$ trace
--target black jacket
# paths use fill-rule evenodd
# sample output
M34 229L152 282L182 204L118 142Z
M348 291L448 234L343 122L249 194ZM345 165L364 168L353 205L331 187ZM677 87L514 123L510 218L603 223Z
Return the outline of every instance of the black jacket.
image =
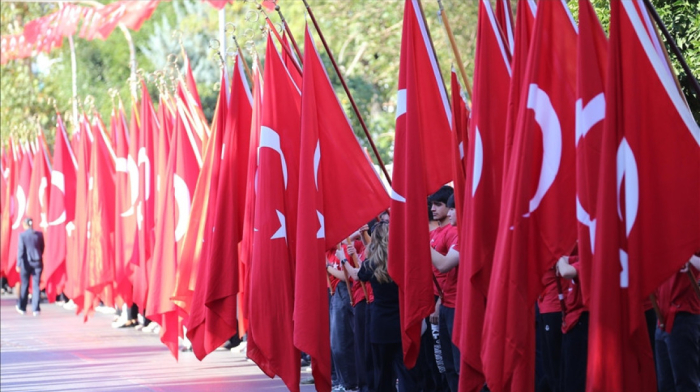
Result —
M25 262L34 267L40 267L43 263L44 241L43 234L30 228L19 234L17 261L22 268L24 268Z

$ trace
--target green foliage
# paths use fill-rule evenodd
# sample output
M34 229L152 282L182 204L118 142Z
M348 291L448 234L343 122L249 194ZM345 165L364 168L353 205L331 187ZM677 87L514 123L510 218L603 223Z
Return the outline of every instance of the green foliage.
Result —
M404 0L309 0L314 14L385 162L391 162L395 121L394 117ZM206 116L211 120L218 95L214 89L219 81L218 63L209 47L210 40L218 37L218 13L214 8L197 0L173 0L159 5L152 17L138 32L132 32L138 66L147 73L165 68L168 54L180 54L180 46L172 31L183 31L183 45L190 59ZM60 111L69 113L72 94L70 48L66 39L61 48L26 60L12 61L1 67L0 129L4 141L12 129L31 128L30 117L36 115L51 140L55 123L53 109L48 103L48 97L55 97ZM76 37L78 94L81 99L88 95L95 97L95 107L104 119L108 119L113 104L107 89L118 88L128 113L130 109L129 74L129 50L123 34L118 29L105 41L87 41ZM700 0L652 0L695 74L700 75ZM478 6L477 0L442 0L468 73L472 75ZM226 21L235 23L238 42L245 47L254 43L258 54L264 54L265 39L259 28L265 23L252 2L239 1L225 8ZM1 34L18 33L27 21L56 10L56 3L13 3L1 2ZM438 5L436 0L423 0L422 4L444 80L449 82L449 73L454 60L445 31L437 16ZM368 147L364 134L318 35L312 27L317 45L329 75L356 133L363 144ZM311 23L302 2L297 0L280 0L279 4L300 48L303 44L305 22ZM700 103L690 92L689 78L671 54L674 67L696 118L700 118ZM604 28L609 29L609 0L591 0ZM573 14L577 18L578 0L568 0ZM153 83L148 83L154 101L158 92ZM276 25L280 19L276 12L267 12ZM252 64L252 55L244 48L247 64ZM232 46L234 41L227 37L226 46ZM511 0L514 10L519 2Z

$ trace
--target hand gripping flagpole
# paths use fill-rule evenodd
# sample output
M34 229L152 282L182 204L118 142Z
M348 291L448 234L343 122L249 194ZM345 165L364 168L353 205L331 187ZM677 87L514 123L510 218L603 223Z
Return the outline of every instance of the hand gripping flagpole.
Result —
M361 265L358 255L354 252L351 256L352 262L352 266L355 268L360 268L360 263ZM364 294L367 303L369 303L369 299L368 292L366 288L365 282L360 281L360 284ZM350 238L348 236L347 240L348 244L352 244L352 242Z
M443 6L442 0L437 0L439 5L439 11L438 15L442 20L449 39L450 44L458 67L460 74L461 75L468 93L470 100L472 96L472 89L463 64L452 30L450 26L448 18Z
M361 114L341 72L320 28L307 0L303 0L308 13L319 36L336 73L339 78L354 111L360 123L381 169L384 174L389 186L391 186L391 178L378 151Z
M696 94L696 100L700 103L700 85L691 70L683 56L681 51L667 29L665 25L656 11L656 10L649 0L644 0L644 4L659 28L662 32L667 42L689 79L692 88Z
M350 278L347 270L342 264L344 259L341 260L341 265L340 267L343 273L345 282L347 286L348 294L351 306L355 307L354 299L352 295L352 287L350 282ZM342 248L340 244L336 244L336 249L342 251Z

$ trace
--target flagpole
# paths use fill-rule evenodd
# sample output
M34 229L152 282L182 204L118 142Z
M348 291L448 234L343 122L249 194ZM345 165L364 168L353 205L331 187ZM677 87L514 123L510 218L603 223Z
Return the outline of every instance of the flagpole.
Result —
M355 268L360 268L360 263L358 255L354 252L351 256L351 257L353 264L352 266ZM369 299L368 292L366 288L365 282L361 281L360 280L360 284L366 299L369 304ZM348 244L352 244L353 243L349 237L347 239Z
M257 4L257 10L265 16L266 21L268 25L268 29L272 32L280 43L283 49L287 54L289 56L293 59L296 57L294 55L288 47L288 45L284 45L283 41L277 30L275 29L274 25L267 14L262 8L261 4ZM301 58L299 58L299 63L292 61L299 74L303 74L300 64L303 65L303 62Z
M222 8L222 9L218 11L219 25L219 32L220 50L222 53L226 53L226 38L225 34L226 28L225 8Z
M78 124L78 103L77 96L78 98L77 87L77 63L75 51L75 47L72 35L68 36L71 55L72 86L73 98L72 103L73 111L74 125L77 130Z
M462 77L470 99L471 99L472 95L472 89L463 64L452 30L450 26L448 18L443 6L442 0L437 0L439 5L439 12L438 14L442 20L449 39L450 45L452 49L458 68Z
M315 28L322 42L336 73L339 78L348 98L364 132L382 171L383 172L388 183L391 187L391 177L388 172L366 125L362 116L361 115L354 99L341 72L320 28L307 0L303 0L305 6Z
M281 20L286 32L290 39L299 59L302 59L302 55L287 22L282 13L281 10L280 6L276 4L275 6L275 10L276 10Z
M700 100L700 85L691 70L683 56L681 51L667 29L665 25L656 11L656 10L649 0L644 0L645 6L658 26L675 55L690 80L690 83L697 96L696 100Z
M251 71L247 63L243 57L243 51L242 51L235 34L236 27L234 23L228 22L225 27L231 26L231 36L233 40L238 54L240 55L246 75L251 84L253 81L253 79ZM226 53L228 54L228 50ZM225 29L226 32L226 27Z

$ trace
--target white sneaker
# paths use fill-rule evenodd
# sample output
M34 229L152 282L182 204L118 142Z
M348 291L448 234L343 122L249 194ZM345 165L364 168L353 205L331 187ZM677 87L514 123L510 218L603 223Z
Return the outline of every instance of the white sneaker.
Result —
M17 312L22 315L25 315L26 313L26 311L21 310L17 304L15 307Z
M142 332L148 333L152 333L155 328L157 325L157 323L153 322L151 322L146 326L142 328Z
M33 314L34 317L40 316L40 311L34 311Z
M161 327L158 325L156 325L156 326L153 330L152 332L155 334L159 334L161 330Z
M63 307L64 309L69 310L74 310L78 307L77 306L72 299L70 301L63 305Z

